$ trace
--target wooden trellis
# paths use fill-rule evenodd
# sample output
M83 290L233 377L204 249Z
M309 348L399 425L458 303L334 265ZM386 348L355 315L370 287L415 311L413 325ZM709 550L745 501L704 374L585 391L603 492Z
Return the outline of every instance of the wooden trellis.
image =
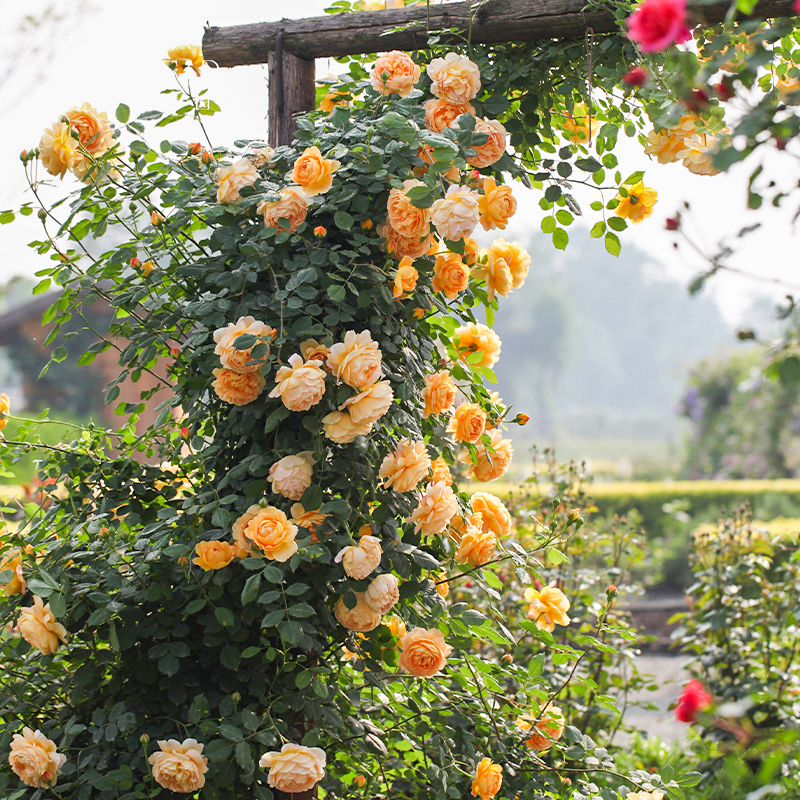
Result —
M207 27L203 37L204 58L222 67L268 63L270 80L268 131L271 145L290 144L295 129L293 116L313 109L315 100L314 59L393 50L411 50L426 47L428 32L454 30L478 43L525 42L549 39L583 39L589 27L596 33L609 33L618 28L611 14L586 6L583 0L490 0L480 3L476 0L380 11L340 14L295 20L224 27ZM730 12L731 2L706 2L690 0L687 7L695 23L708 26L722 22ZM753 15L762 18L794 15L793 0L760 0ZM403 30L394 29L411 24Z

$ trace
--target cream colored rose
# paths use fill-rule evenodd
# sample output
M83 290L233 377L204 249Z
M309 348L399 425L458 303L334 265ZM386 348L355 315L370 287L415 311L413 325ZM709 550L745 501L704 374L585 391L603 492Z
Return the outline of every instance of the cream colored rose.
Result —
M422 480L426 477L431 466L431 460L423 441L412 442L408 439L403 439L398 445L394 453L387 454L382 463L378 474L383 480L383 485L387 488L392 487L395 491L402 492L413 491Z
M419 239L428 235L430 231L429 225L430 217L429 209L416 207L408 198L408 192L415 187L424 187L425 185L422 181L411 179L404 181L402 189L392 188L387 201L387 215L389 224L401 236L410 239L414 238Z
M228 166L219 169L216 175L217 187L217 202L228 204L239 202L242 198L240 191L243 187L253 186L259 175L257 169L250 159L243 158Z
M469 453L463 453L459 455L459 461L467 465L467 478L473 478L480 482L490 482L503 476L510 465L513 455L513 448L510 439L503 439L499 430L491 430L491 450L487 452L487 448L482 442L476 445L477 464L473 463Z
M420 67L416 65L407 53L395 50L382 55L377 58L370 76L370 82L373 89L384 95L397 94L401 97L406 97L410 94L421 75Z
M677 153L676 158L682 161L684 166L691 172L695 174L712 176L720 173L719 169L713 165L713 154L719 150L721 143L721 138L703 133L696 133L685 138L681 147Z
M548 704L543 710L536 714L524 714L516 720L515 724L522 731L531 733L530 737L525 740L528 747L540 751L549 749L553 743L562 737L565 725L565 718L560 708Z
M423 237L402 237L387 220L376 228L378 236L386 239L385 250L399 260L405 257L416 258L426 255L432 244L432 237L429 233Z
M493 250L489 249L481 251L482 260L473 270L473 274L476 279L485 282L489 303L493 300L496 293L506 297L513 288L513 275L507 263Z
M275 154L274 148L266 146L255 150L253 154L249 157L254 166L258 169L265 167L269 168Z
M647 791L642 790L637 792L629 792L626 796L625 800L663 800L664 796L663 792L659 790Z
M35 649L39 650L43 655L50 655L57 650L61 642L66 643L67 639L67 632L63 625L57 622L48 604L44 604L41 597L34 595L33 606L21 608L18 626L21 636Z
M398 266L392 285L392 293L394 298L399 299L404 299L415 289L419 277L419 273L413 266L413 260L409 257L405 255Z
M338 444L348 444L352 442L359 436L368 434L372 428L372 424L367 424L363 423L359 424L355 423L347 412L336 411L330 413L322 418L323 428L325 436Z
M479 763L476 769L475 776L471 788L473 797L479 796L481 800L491 800L499 791L502 785L502 769L501 765L493 763L491 759L484 757Z
M447 240L457 241L464 237L470 236L479 221L480 214L478 193L463 186L454 184L449 187L445 197L435 201L431 207L431 220L440 236Z
M312 452L304 451L296 455L287 456L274 463L270 469L267 480L272 484L272 491L294 501L298 501L311 483L315 459Z
M475 109L470 103L458 104L454 104L443 98L429 99L424 105L426 127L433 132L439 133L451 125L459 117L464 114L475 116Z
M378 626L381 621L381 615L368 606L365 599L365 593L355 593L357 601L356 606L350 610L344 603L344 596L340 597L334 607L334 613L338 621L349 630L359 632L369 632Z
M443 371L425 376L425 388L423 392L424 407L423 418L427 418L433 414L441 414L449 411L455 400L457 390L449 373Z
M41 137L39 145L39 157L48 173L59 176L62 180L68 169L72 170L83 161L83 157L78 151L78 143L70 134L70 128L68 124L63 122L58 122L44 131Z
M258 515L262 509L261 505L255 504L249 507L246 512L239 517L233 524L232 528L232 532L235 544L238 550L246 552L250 554L254 554L252 542L244 536L244 530L247 523Z
M327 364L334 376L353 388L361 390L366 388L374 383L381 377L381 353L376 342L372 340L370 331L366 330L358 334L354 331L346 332L344 341L333 345L327 360Z
M470 145L477 155L467 158L467 163L479 169L490 166L498 161L505 153L507 138L507 132L503 125L497 120L487 120L478 118L476 122L474 132L488 135L488 141L481 145Z
M437 629L427 630L417 627L400 638L398 645L401 652L398 662L401 669L416 677L431 677L445 667L447 658L453 650L446 642L442 633Z
M415 532L421 531L424 536L431 536L443 532L452 518L458 512L458 500L452 489L443 482L439 482L428 485L416 508L412 514L410 520L415 523Z
M362 580L371 574L380 564L382 553L380 539L371 535L362 535L357 545L347 546L340 551L335 558L335 563L343 563L344 570L348 576L356 580Z
M395 606L399 599L399 581L392 573L385 573L378 576L372 580L365 593L365 601L370 608L382 615L387 613Z
M457 441L476 443L484 433L486 425L486 414L476 403L460 403L449 422L447 428L447 433L452 434Z
M464 262L460 254L447 251L437 255L434 264L434 274L432 285L433 291L442 291L450 300L455 299L460 292L465 290L469 283L470 269Z
M516 289L522 286L528 274L531 263L530 255L527 252L518 242L514 241L509 243L503 239L496 239L489 249L498 257L502 258L506 263L512 275L512 288Z
M381 418L391 406L394 398L393 391L388 381L378 381L364 391L360 392L349 398L339 407L339 411L347 410L355 425L371 425Z
M443 482L450 487L453 482L452 475L448 465L440 455L439 457L432 461L431 468L431 483Z
M321 401L324 395L326 386L325 381L326 375L319 360L315 359L304 362L302 357L296 353L289 357L289 366L283 366L276 373L276 386L268 395L272 398L280 397L284 405L290 410L299 412L308 410Z
M491 531L486 532L468 525L462 537L455 555L456 561L461 564L468 564L472 567L482 566L491 561L495 553L497 542L495 534Z
M219 541L200 541L195 546L195 552L197 557L193 559L193 563L205 570L217 570L229 565L235 556L235 548L227 542Z
M480 71L477 65L466 57L450 52L443 58L433 59L427 67L427 72L432 82L431 91L435 96L456 104L464 104L475 98L481 87Z
M498 538L510 535L513 525L511 514L499 498L490 493L481 491L473 494L470 500L470 504L474 512L481 514L483 531L492 531Z
M332 185L333 175L341 165L339 161L323 158L320 151L315 145L307 148L296 160L290 177L292 181L302 187L309 196L313 196L329 191Z
M309 339L300 343L299 348L302 356L305 361L315 360L325 362L330 352L328 347L314 339Z
M109 150L113 142L113 129L106 113L98 111L86 101L79 109L74 107L63 115L69 120L71 128L78 133L80 145L95 158L99 158Z
M22 552L15 550L0 562L0 572L7 570L11 571L13 574L9 582L3 585L3 592L7 597L12 595L25 593L27 584L23 574L22 563Z
M289 186L280 191L281 198L277 201L262 201L257 208L257 212L263 214L265 227L275 228L280 231L287 230L294 232L306 219L308 207L307 196L302 188L298 186ZM286 219L289 223L288 229L279 224L279 219Z
M461 360L466 360L472 353L482 353L482 359L476 365L492 367L498 360L501 348L501 341L497 335L492 329L481 323L470 323L454 330L454 344ZM469 363L474 364L477 362L470 359Z
M479 198L480 223L487 232L495 228L505 229L511 216L515 214L517 207L517 203L512 194L511 186L497 184L494 178L486 177L483 181L483 193Z
M259 510L257 514L244 524L242 536L246 543L245 548L258 555L280 562L285 562L297 551L298 547L295 540L298 531L297 526L289 522L284 512L271 506Z
M280 752L270 752L263 755L258 763L261 768L270 768L267 780L270 787L287 794L292 794L310 791L325 775L326 755L321 748L311 748L291 743L283 744Z
M262 392L266 384L265 378L259 373L240 373L224 368L218 368L211 371L215 379L212 385L217 395L225 402L235 405L245 405L255 400Z
M553 586L546 586L539 590L529 588L524 591L524 599L530 604L527 613L528 618L533 620L538 628L552 633L557 625L565 626L570 624L570 619L567 613L570 608L570 603L561 590Z
M27 727L23 727L22 734L14 734L10 746L11 751L8 759L12 770L26 785L37 788L46 788L55 786L62 767L66 762L66 756L57 752L55 743L47 738L38 730L34 731Z
M219 356L223 367L239 373L259 372L269 353L269 344L276 334L275 329L251 316L243 316L235 323L229 323L226 327L217 329L213 335L215 346L215 354ZM239 336L254 335L257 340L252 346L246 349L237 349L234 344ZM267 345L267 351L257 359L252 358L252 349L261 344ZM254 360L258 363L247 363Z
M172 792L188 794L197 791L205 785L205 774L208 770L208 760L202 756L203 746L194 739L188 738L181 743L176 740L158 740L159 750L149 757L154 780L161 786Z

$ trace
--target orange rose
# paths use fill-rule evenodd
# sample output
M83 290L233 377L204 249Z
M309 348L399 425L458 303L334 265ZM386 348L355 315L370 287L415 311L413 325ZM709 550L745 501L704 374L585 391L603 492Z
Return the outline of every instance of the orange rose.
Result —
M113 142L113 130L106 113L98 111L86 101L80 108L72 108L63 115L69 120L71 129L78 133L80 145L95 158L99 158L109 150Z
M199 566L204 570L217 570L229 565L235 556L235 551L233 546L226 542L220 541L200 541L195 546L195 552L198 556L193 559L193 563Z
M465 238L465 252L463 258L466 264L473 267L476 264L480 254L480 247L476 239L469 237Z
M224 328L219 328L214 332L213 337L215 344L215 354L219 356L223 367L234 372L242 373L259 372L269 353L269 343L276 333L274 329L250 316L240 317L236 323L230 323ZM254 335L257 341L250 347L246 349L237 349L235 343L239 336ZM256 360L252 356L252 351L256 346L261 344L266 345L266 352Z
M372 423L355 423L351 417L347 412L335 411L322 418L323 427L325 436L338 444L347 444L353 442L358 436L365 435L371 430Z
M463 291L468 287L470 271L460 254L447 251L436 256L434 264L434 274L432 285L434 291L442 291L450 300L455 299L459 292Z
M404 299L409 293L415 289L419 275L418 271L413 267L413 260L407 256L400 261L393 283L392 294L397 299Z
M484 366L492 367L497 361L500 355L501 343L499 338L492 330L482 323L470 323L455 330L454 335L454 345L461 359L466 361L469 356L474 353L482 353L482 360L476 362L470 359L468 363Z
M455 411L453 416L448 424L447 433L453 434L455 439L459 441L473 443L477 442L484 433L486 422L486 414L476 403L461 403Z
M498 186L494 178L486 177L483 181L483 194L479 198L480 221L483 228L487 231L497 228L505 229L510 218L516 213L517 203L512 194L511 187L504 185Z
M479 193L453 183L448 189L445 197L437 200L431 206L431 220L435 226L438 234L445 239L452 241L457 241L464 237L470 236L479 220Z
M394 397L393 391L389 383L385 381L380 381L349 398L339 407L339 411L347 411L355 425L371 425L379 420L391 407Z
M484 757L479 763L476 769L475 776L472 785L472 797L479 796L481 800L491 800L500 790L502 783L502 768L499 764L495 764L491 759Z
M349 92L336 90L326 93L319 103L318 109L326 113L330 116L336 106L341 105L346 106L350 105L351 96Z
M492 531L497 537L508 536L511 532L513 525L511 514L499 498L487 492L476 492L471 497L470 504L474 512L481 514L483 532Z
M397 94L401 97L406 97L410 94L421 75L420 67L416 65L408 54L401 51L395 50L382 55L377 58L370 77L370 82L373 89L384 96L390 94Z
M534 620L537 628L553 633L556 625L566 626L570 624L570 619L567 613L570 607L569 601L559 588L551 586L546 586L539 590L529 588L524 591L524 599L530 604L527 614L528 618Z
M358 545L347 546L340 551L335 558L335 563L343 563L343 567L347 575L355 580L362 580L368 576L380 565L382 554L381 542L377 537L370 535L363 535L359 540Z
M486 284L488 300L492 301L496 293L506 297L513 287L513 276L509 267L503 258L498 255L496 251L490 249L482 251L481 256L485 260L477 265L473 272L476 279L481 280Z
M442 482L451 487L453 479L448 465L440 455L439 457L432 461L431 468L432 473L431 478L432 483Z
M454 104L443 98L438 98L429 100L424 104L425 114L425 123L427 128L434 132L439 133L452 124L460 116L464 114L475 116L475 109L470 103L458 104Z
M507 132L503 125L497 120L487 120L478 118L473 132L488 134L488 141L481 145L471 145L471 149L477 152L475 156L467 158L467 163L477 168L485 168L497 162L505 153L507 137Z
M417 149L417 157L428 165L432 165L436 163L433 156L434 147L430 145L423 145ZM445 178L453 182L460 182L460 170L451 162L451 166L449 170L443 174ZM419 176L427 174L428 168L426 165L425 167L414 167L413 170L415 175Z
M364 389L376 382L380 378L381 370L381 354L377 344L372 340L370 331L366 330L358 334L354 331L347 331L343 342L335 344L331 347L327 362L334 376L353 388L358 389Z
M487 447L482 443L476 444L477 456L477 464L472 463L470 453L462 453L458 460L467 465L467 478L473 478L480 482L490 482L503 476L510 465L513 454L513 449L510 439L502 439L502 434L496 430L491 430L491 451L487 451Z
M365 593L365 601L370 608L382 615L388 613L399 600L399 581L392 573L384 573L376 577L372 580Z
M269 786L283 793L291 795L310 791L324 777L326 761L325 752L319 748L311 748L291 743L283 744L280 752L270 752L263 755L259 762L260 768L270 768L267 779Z
M268 482L272 484L272 491L294 501L299 500L311 483L315 459L312 452L304 451L298 454L284 457L273 464L269 471Z
M21 636L35 649L39 650L44 655L49 655L55 652L62 642L67 643L67 632L63 625L57 622L48 604L44 604L41 597L34 595L34 605L30 607L23 607L20 611L20 617L18 625Z
M478 528L467 526L466 530L462 537L455 555L456 561L461 564L468 564L472 567L482 566L492 560L496 549L497 539L494 533L490 531L484 532Z
M314 359L304 362L300 355L294 354L289 357L289 366L282 366L276 373L276 386L268 395L272 398L280 397L283 403L290 411L306 411L321 401L325 393L326 385L326 375L319 360Z
M396 616L393 616L382 620L382 624L386 626L395 637L400 638L407 633L406 625L402 619Z
M303 189L298 186L289 186L280 191L281 198L277 201L262 201L257 208L257 212L263 214L265 227L275 228L280 231L288 230L279 224L280 218L289 221L289 231L293 233L306 219L308 207L307 197Z
M593 136L599 131L602 123L593 117L591 120L591 130L588 114L584 102L576 103L572 113L566 111L566 118L562 125L566 138L574 144L588 144L589 140Z
M284 512L271 506L259 510L257 514L244 525L242 534L248 550L258 549L258 554L279 562L286 562L298 549L295 539L297 534L297 526L289 522Z
M52 175L56 175L63 179L67 170L72 170L84 159L78 151L78 143L70 134L70 128L68 124L63 122L57 122L51 127L44 130L39 145L39 157L46 170Z
M197 45L182 45L168 49L168 58L166 63L176 63L176 73L179 75L183 73L188 65L198 77L200 74L200 67L205 63L202 52L202 47Z
M316 360L325 362L330 352L328 347L314 339L309 339L300 343L299 347L301 355L305 361Z
M398 645L401 652L398 662L401 669L416 677L431 677L445 667L447 658L453 650L445 641L443 634L437 629L426 630L418 627L401 637Z
M3 393L0 396L0 430L4 429L8 424L10 412L10 399L7 394Z
M357 601L356 605L353 609L348 608L344 602L344 596L340 597L334 607L334 614L340 623L349 630L357 632L368 632L377 627L381 621L381 615L370 607L366 602L364 593L355 593Z
M532 732L531 736L525 740L529 748L537 750L546 750L550 748L554 741L558 741L562 737L565 726L565 718L560 708L548 704L539 714L524 714L516 720L516 725L521 731Z
M447 412L453 405L457 391L449 372L443 371L425 376L425 388L423 394L424 406L423 418L427 418L432 414L441 414Z
M481 86L480 71L477 65L466 57L460 56L456 53L450 52L443 58L433 59L427 67L427 72L432 82L431 89L432 94L455 104L464 104L475 98Z
M11 596L15 594L24 594L26 590L26 581L23 574L22 563L22 553L19 551L15 551L0 562L0 572L7 570L11 571L13 575L9 582L4 585L3 589L5 596Z
M216 174L217 188L217 202L228 204L235 203L242 200L241 189L248 186L253 186L259 176L258 171L250 159L244 158L228 166L220 168Z
M443 532L458 510L458 500L452 489L443 482L429 484L409 520L415 523L415 532L422 531L423 536L431 536Z
M441 597L446 598L449 594L449 582L445 579L447 578L446 573L442 572L434 576L436 579L435 587L437 592Z
M303 188L308 196L313 196L326 192L332 187L333 174L341 165L339 161L323 158L319 150L315 145L307 148L296 160L290 177L293 182Z
M431 466L431 460L423 441L412 442L406 438L401 441L394 453L387 454L380 467L379 475L383 480L384 488L392 487L395 491L402 492L413 491L426 476Z
M212 373L215 379L212 385L216 393L224 402L238 406L245 405L255 400L262 392L266 384L265 378L259 373L240 373L227 369L216 368Z
M403 237L387 221L378 226L377 230L378 236L387 240L384 247L388 253L399 259L406 257L417 258L426 255L433 241L432 236L428 233L424 238L416 237Z
M47 738L38 730L34 731L27 727L23 727L22 734L14 734L10 746L9 763L13 772L27 785L36 788L49 788L55 786L62 767L66 762L66 756L57 752L55 743Z
M426 185L419 180L410 179L403 182L403 189L391 188L387 203L387 215L389 224L402 237L410 239L419 239L429 234L430 211L426 208L418 208L409 200L407 194L412 189Z
M249 507L247 511L243 514L233 523L232 532L238 557L246 557L241 555L241 553L246 553L250 555L256 555L252 548L252 543L244 535L244 529L247 523L258 515L262 509L261 505L255 504Z
M195 792L205 785L205 774L208 770L208 760L202 756L204 746L193 739L186 739L182 743L175 740L158 740L160 750L149 757L149 762L152 766L153 779L161 786L173 792L186 794Z
M315 510L306 511L301 503L294 503L291 507L290 511L293 523L300 527L310 531L312 535L311 542L318 541L316 534L316 526L321 524L331 515L321 513L319 509Z
M516 289L522 286L528 274L531 262L530 256L527 252L518 242L514 241L509 243L502 239L496 239L492 244L489 250L493 252L495 256L503 259L506 263L512 275L512 288Z

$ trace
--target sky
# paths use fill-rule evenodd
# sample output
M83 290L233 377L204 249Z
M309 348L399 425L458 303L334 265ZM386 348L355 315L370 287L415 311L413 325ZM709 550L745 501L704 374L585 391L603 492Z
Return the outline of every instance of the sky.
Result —
M101 0L0 0L4 45L0 63L0 210L13 208L28 198L19 152L36 146L42 131L69 108L87 101L111 116L121 101L130 106L134 115L152 108L166 109L169 101L159 93L174 86L174 78L162 61L169 46L201 42L204 25L225 26L322 14L327 0L294 0L291 4L274 0L194 0L190 4L168 0L137 0L136 4ZM654 216L623 233L621 242L634 244L656 264L662 264L668 277L686 284L707 265L689 247L674 248L675 235L665 230L665 220L689 202L692 213L684 219L692 240L709 253L722 238L734 239L739 229L761 221L762 229L740 241L731 265L759 276L757 281L730 274L717 276L707 288L730 324L746 323L749 306L759 297L781 298L790 288L769 282L775 280L794 286L800 296L800 237L792 221L795 208L749 211L746 207L749 174L762 157L714 177L692 175L680 164L661 165L649 159L635 139L621 142L617 152L622 175L646 168L646 184L660 192ZM266 136L267 66L250 66L231 69L203 69L201 78L192 78L193 89L205 88L224 111L206 123L214 145L232 143L234 139ZM26 245L40 235L36 216L0 228L0 283L16 275L30 276L46 265ZM538 229L544 213L538 207L539 195L518 186L513 189L520 206L505 238L525 238ZM773 151L766 158L761 184L772 180L786 189L799 185L800 161L790 154ZM172 127L166 136L199 140L199 135ZM338 70L334 61L318 61L319 75ZM576 193L586 210L594 195ZM54 198L60 195L62 186L49 193ZM68 175L63 190L75 183Z

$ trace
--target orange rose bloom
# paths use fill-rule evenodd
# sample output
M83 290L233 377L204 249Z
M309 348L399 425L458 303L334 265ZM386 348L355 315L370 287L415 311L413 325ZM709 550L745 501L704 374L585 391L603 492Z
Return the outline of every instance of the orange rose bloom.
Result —
M262 392L266 384L266 379L259 373L239 373L228 369L219 368L212 370L215 379L212 385L217 395L225 402L238 406L245 405L255 400Z
M397 94L401 97L408 97L421 74L420 66L416 65L408 54L401 51L395 50L382 55L377 58L370 77L370 82L373 89L383 95Z
M516 726L522 731L531 731L532 735L526 739L526 743L529 748L537 750L546 750L550 748L554 741L558 741L563 735L565 724L565 718L560 708L548 704L538 715L532 714L524 714L516 720Z
M327 364L334 376L349 386L356 389L364 389L376 382L380 378L381 370L381 353L376 342L372 340L370 330L365 330L357 334L355 331L347 331L343 342L335 344L331 347L327 360Z
M497 537L506 536L511 533L513 522L511 514L499 498L489 492L476 492L471 497L470 504L474 512L481 514L483 532L492 531Z
M493 300L496 293L506 297L513 287L513 276L507 262L492 249L482 251L481 256L486 261L477 265L473 272L476 279L484 281L487 288L487 294L489 302Z
M176 63L176 73L179 75L183 73L188 65L198 77L200 74L200 67L205 63L202 52L202 47L198 45L181 45L168 49L167 63Z
M434 264L434 274L432 285L434 291L442 291L450 300L455 299L458 293L466 289L469 282L470 270L463 260L460 254L447 251L436 256Z
M371 425L379 420L390 408L394 398L393 391L389 383L385 381L380 381L349 398L339 407L339 411L347 411L355 425Z
M451 487L442 482L428 485L410 519L415 525L415 532L422 531L423 536L431 536L443 532L452 518L458 512L458 500Z
M486 414L477 404L464 402L459 405L449 423L447 429L447 433L453 434L456 440L464 442L475 443L484 433L486 422Z
M353 442L358 436L365 435L370 431L372 424L367 422L356 423L347 412L338 411L334 411L322 418L324 433L326 437L338 444L347 444Z
M474 132L486 134L490 137L485 144L470 146L476 152L475 156L467 158L467 163L477 168L485 168L497 162L505 153L507 137L507 132L503 125L497 120L487 120L478 118Z
M319 103L318 110L325 112L330 116L337 105L341 105L346 106L350 105L351 96L349 92L336 90L326 93Z
M566 138L575 144L588 144L590 138L598 132L601 126L600 121L593 117L591 121L591 131L588 113L584 102L580 102L575 105L572 113L566 112L566 119L562 125Z
M230 323L224 328L219 328L214 332L213 337L215 344L215 354L219 356L223 367L239 373L259 372L269 353L269 343L276 333L274 329L250 316L240 317L236 323ZM257 337L257 341L250 348L238 350L235 344L238 336L252 335ZM252 350L259 344L267 345L266 352L257 359L252 358Z
M516 289L522 286L528 274L531 262L530 256L527 252L518 242L514 241L509 243L503 239L496 239L492 244L489 250L494 253L496 257L502 258L506 263L512 275L512 288Z
M458 104L454 104L443 98L430 99L424 104L425 114L425 123L427 128L432 131L438 133L448 127L460 116L464 114L468 114L475 116L475 109L470 103Z
M371 582L365 593L365 601L369 607L383 615L389 612L399 600L399 582L396 576L390 573L383 573L374 578Z
M497 361L500 355L501 343L496 333L483 323L470 323L455 330L454 335L454 344L461 360L466 361L468 356L473 353L482 353L482 359L477 362L477 366L493 366ZM470 359L469 363L476 363Z
M66 172L76 168L84 159L78 151L78 143L70 134L70 126L63 122L57 122L51 127L46 129L42 135L39 145L39 157L43 165L51 175L56 175L63 179Z
M257 212L264 216L265 227L271 227L281 231L287 230L278 223L281 218L289 221L289 231L293 233L306 219L308 207L307 197L303 189L298 186L289 186L280 191L281 198L277 201L262 201L257 208Z
M381 615L375 611L367 604L364 592L356 592L357 603L355 607L351 609L344 604L344 596L340 597L334 607L334 614L340 623L349 630L359 632L369 632L378 626L381 621Z
M503 476L510 465L513 455L513 449L510 439L502 439L502 434L497 430L491 430L491 447L493 452L487 451L487 447L482 443L476 444L478 464L473 464L469 453L462 453L458 460L467 465L467 478L473 478L480 482L490 482Z
M200 541L195 546L195 552L198 556L193 559L193 563L199 566L204 570L216 570L228 566L235 557L235 551L233 546L226 542L220 541Z
M283 744L280 752L270 752L263 755L258 763L260 767L270 769L267 780L269 786L283 793L292 795L310 791L324 776L326 761L326 753L321 748L311 748L291 743Z
M437 200L431 206L431 220L440 236L450 241L457 241L464 237L469 237L478 223L480 218L478 193L462 186L451 184L444 197Z
M249 507L246 512L239 517L233 524L232 528L232 532L238 557L247 557L240 554L256 555L252 547L252 543L244 535L244 529L247 523L258 515L262 509L260 505L254 504Z
M324 159L316 145L308 148L296 160L290 177L293 182L303 188L308 196L313 196L327 192L332 186L333 173L341 166L341 162L330 159Z
M208 770L208 761L202 754L204 746L193 739L186 739L182 743L175 740L158 740L160 750L149 756L149 762L152 766L153 778L158 784L172 792L188 794L196 791L205 785L205 774Z
M645 187L642 180L632 186L625 185L628 194L624 198L620 192L616 198L619 202L614 214L622 218L627 218L632 224L638 224L653 214L655 205L658 199L657 191L649 187Z
M482 566L491 561L496 549L497 539L494 533L490 531L484 532L478 528L468 525L460 540L459 546L455 554L456 561L462 564L466 563L473 567Z
M66 756L57 752L55 743L47 738L38 730L34 731L27 727L23 727L22 734L14 734L10 746L11 751L8 758L12 771L26 784L35 788L45 788L55 786L62 767L66 762Z
M21 636L34 648L38 650L44 655L49 655L55 652L62 642L67 643L67 632L63 625L57 622L48 604L44 604L41 597L34 595L34 605L30 607L22 607L18 625Z
M279 562L286 562L298 549L295 539L298 531L297 526L289 522L284 512L271 506L259 510L257 514L243 526L243 537L249 550L258 549L258 554Z
M392 487L395 491L402 492L413 491L426 476L431 466L431 460L423 441L411 442L408 438L402 439L394 453L387 454L380 467L379 475L383 480L383 485L387 488Z
M9 582L3 586L3 593L7 596L11 596L15 594L24 594L26 590L26 581L23 574L22 565L22 553L19 551L15 551L0 562L0 572L7 570L12 571L13 575Z
M465 240L465 252L463 258L466 264L473 267L476 264L480 254L480 247L476 239L468 236Z
M335 563L343 563L344 570L348 576L356 580L361 580L369 576L380 565L382 554L380 539L368 534L360 537L358 545L347 546L340 551L335 558Z
M330 352L328 347L314 339L309 339L300 343L299 347L301 355L305 361L316 360L325 362Z
M452 653L452 648L445 642L444 635L437 629L427 630L417 627L400 638L398 645L401 652L398 662L401 669L416 677L431 677L445 667L447 657Z
M493 762L488 758L483 758L477 766L474 779L472 785L472 797L479 796L481 800L491 800L500 790L502 783L502 766Z
M449 372L443 371L425 376L425 388L423 394L424 406L423 418L427 418L432 414L441 414L447 412L453 405L457 391Z
M290 511L293 523L300 527L310 531L312 535L311 542L319 541L316 535L316 526L321 524L331 515L321 513L319 509L315 510L306 511L300 502L292 504Z
M413 260L407 256L400 261L393 283L392 294L397 299L403 299L408 296L408 293L414 290L420 273L413 267Z
M391 188L387 203L387 215L389 224L402 237L410 239L418 239L428 235L429 230L430 211L426 208L418 208L408 199L407 194L411 189L425 185L421 181L410 179L403 182L403 189Z
M432 155L434 148L429 145L423 145L417 149L417 157L428 165L432 165L436 163ZM443 176L453 182L460 182L460 172L451 161L451 167ZM415 175L419 176L427 174L428 168L426 165L425 167L414 167L413 170Z
M267 480L272 486L272 491L294 501L300 500L304 492L311 484L315 459L312 451L303 451L295 455L285 456L273 464L269 471Z
M461 56L454 52L450 52L443 58L434 58L427 67L427 72L432 82L431 91L436 97L443 98L452 103L463 104L475 98L481 86L480 73L478 66L467 57Z
M431 483L443 482L448 486L452 486L453 479L448 465L441 456L432 461L431 468Z
M509 218L515 214L518 205L512 194L511 187L504 185L498 186L494 178L486 177L483 181L483 194L479 199L480 221L483 228L487 231L497 228L502 230L506 228Z
M268 395L272 398L280 397L283 403L290 411L306 411L321 401L325 393L326 387L326 374L322 368L320 361L315 359L304 362L301 356L293 353L289 358L289 366L282 366L276 373L276 386Z
M243 187L253 186L258 176L258 171L254 165L249 159L243 158L228 166L219 169L216 176L217 184L217 202L228 204L239 202L242 198L240 191Z
M94 157L98 158L109 150L113 142L113 130L106 113L98 111L86 101L80 108L72 108L63 115L69 120L70 127L78 133L80 145Z
M10 411L10 399L7 394L3 393L0 396L0 430L4 429L8 424Z
M424 238L416 237L403 237L387 221L378 226L377 231L379 237L386 239L385 250L396 258L401 259L405 257L417 258L426 255L433 241L432 237L429 232Z
M546 586L538 591L530 587L524 591L524 598L530 604L527 614L528 618L534 620L537 628L550 632L554 631L556 624L565 626L570 624L570 619L567 613L570 607L569 601L559 588L551 586Z

